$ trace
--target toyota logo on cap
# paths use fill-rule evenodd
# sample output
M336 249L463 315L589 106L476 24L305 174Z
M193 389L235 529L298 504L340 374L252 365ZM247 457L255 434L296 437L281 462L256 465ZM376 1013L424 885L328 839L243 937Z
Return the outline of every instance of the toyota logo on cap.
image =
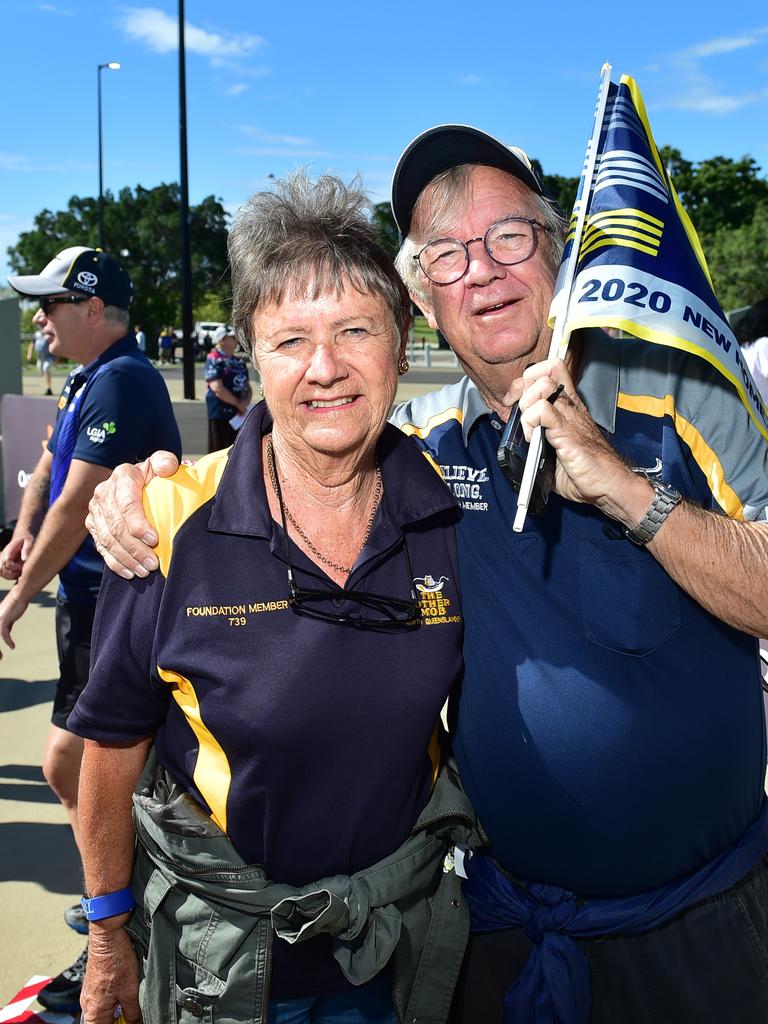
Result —
M88 288L93 288L98 280L97 274L87 271L81 271L77 277L79 283Z

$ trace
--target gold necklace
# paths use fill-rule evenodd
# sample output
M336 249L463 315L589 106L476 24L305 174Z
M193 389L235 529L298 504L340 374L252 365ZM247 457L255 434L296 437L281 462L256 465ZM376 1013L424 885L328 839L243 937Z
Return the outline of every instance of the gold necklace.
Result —
M281 509L287 518L311 551L321 562L341 573L349 576L353 567L347 567L341 566L327 558L319 551L302 529L288 508L284 503L277 475L271 433L267 440L266 450L268 470L274 491ZM376 480L371 511L368 520L366 531L360 546L360 551L364 547L369 538L382 493L383 487L380 469L376 461L375 468Z

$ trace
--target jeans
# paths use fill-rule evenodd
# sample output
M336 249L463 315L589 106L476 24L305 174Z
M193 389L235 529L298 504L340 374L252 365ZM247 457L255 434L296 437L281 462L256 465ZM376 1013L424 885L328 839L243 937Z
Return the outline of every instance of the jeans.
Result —
M391 991L391 978L385 979L378 979L360 988L337 995L288 1000L271 1000L269 1004L268 1024L399 1024L393 1005Z

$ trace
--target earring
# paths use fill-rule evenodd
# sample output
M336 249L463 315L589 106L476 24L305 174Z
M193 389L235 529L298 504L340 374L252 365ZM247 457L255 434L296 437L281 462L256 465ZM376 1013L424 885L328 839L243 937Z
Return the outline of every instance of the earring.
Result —
M398 371L399 375L403 375L407 373L410 369L410 365L408 359L404 355L400 357L398 364Z

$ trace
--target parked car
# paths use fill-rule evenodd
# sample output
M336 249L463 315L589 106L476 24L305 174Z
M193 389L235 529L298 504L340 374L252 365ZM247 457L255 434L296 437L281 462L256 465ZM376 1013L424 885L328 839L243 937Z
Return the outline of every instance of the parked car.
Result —
M219 327L226 326L222 323L207 321L204 322L200 321L194 325L194 335L197 354L199 358L204 358L211 351L212 345L212 339L215 332Z

